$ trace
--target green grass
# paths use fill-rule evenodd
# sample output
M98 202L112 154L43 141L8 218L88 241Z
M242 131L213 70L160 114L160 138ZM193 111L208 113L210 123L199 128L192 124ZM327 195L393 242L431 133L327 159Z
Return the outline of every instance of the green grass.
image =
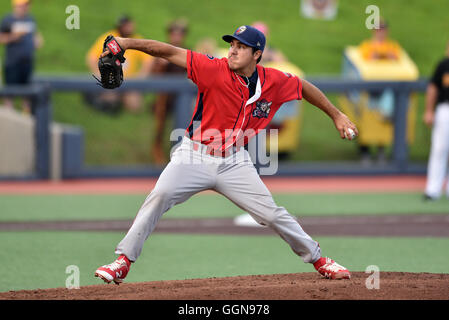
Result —
M82 96L78 94L57 93L53 95L53 116L58 122L71 124L80 126L84 129L85 141L85 158L87 163L97 165L104 165L102 164L114 165L125 162L127 164L144 164L150 162L150 147L153 141L151 128L154 128L154 119L149 111L149 104L150 99L146 99L147 103L143 111L138 114L133 114L124 112L117 116L102 113L85 105Z
M285 0L281 2L273 0L250 0L246 1L172 0L133 1L125 10L121 1L113 0L105 7L103 3L84 0L43 0L31 7L45 40L45 45L37 54L37 73L86 73L85 52L99 35L112 27L117 16L125 12L135 17L138 32L145 37L165 41L164 26L173 19L181 16L190 20L190 31L186 45L193 49L197 41L206 37L215 38L222 47L221 34L232 32L237 26L259 20L265 21L272 29L268 40L271 45L282 50L290 60L304 70L306 76L331 74L335 75L341 73L342 53L346 45L356 45L370 36L370 31L365 28L365 9L368 5L377 4L381 14L390 22L391 38L398 40L417 65L421 75L428 77L438 60L442 57L449 34L449 21L445 15L449 6L446 0L417 1L401 0L390 1L382 0L339 1L338 18L333 21L320 21L304 19L299 13L299 0ZM154 133L153 117L146 111L136 115L122 115L114 120L105 115L89 111L77 94L58 94L53 96L54 114L55 120L82 126L86 132L86 163L91 164L144 164L150 161L149 149ZM322 112L305 104L300 149L292 155L292 160L357 160L356 144L339 140L332 124ZM424 99L420 95L417 128L417 140L410 150L411 160L426 161L429 149L429 133L420 122ZM65 7L74 4L80 6L81 28L77 30L66 30L65 25ZM10 11L9 4L0 8L1 17ZM4 58L1 47L0 58ZM166 138L168 150L168 134Z
M310 272L314 269L308 264L304 264L278 236L234 236L176 235L154 234L147 240L142 255L133 266L126 281L130 282L233 276L240 275ZM80 286L102 283L92 275L97 267L113 260L115 256L113 252L115 245L124 237L122 233L76 232L0 232L0 256L4 264L4 270L0 284L0 291L60 287L65 287L66 279L71 274L66 274L66 266L77 265L80 271ZM411 238L317 237L324 255L329 255L353 271L364 271L368 265L377 265L383 271L447 273L449 238Z
M27 196L17 195L0 195L1 210L0 221L35 221L58 220L85 220L108 219L133 219L145 199L145 195L31 195ZM292 214L302 216L351 215L359 215L370 214L374 215L397 214L449 214L449 200L444 198L435 202L423 202L421 193L362 194L275 194L274 197L277 204L284 207ZM224 197L218 194L198 194L185 202L172 208L163 218L199 218L234 217L242 213L240 209Z
M190 23L187 46L193 48L198 40L207 37L216 39L221 47L226 47L220 38L224 34L234 31L237 26L259 20L265 21L270 27L269 43L285 52L289 59L300 67L308 74L319 74L340 73L342 53L345 46L358 44L364 39L372 34L365 26L366 17L365 8L369 5L377 5L382 16L389 21L392 38L398 40L416 62L421 74L429 76L438 58L444 54L444 48L449 36L449 22L446 16L446 10L449 6L446 0L433 0L425 2L417 0L374 0L340 1L337 19L330 21L308 20L299 14L299 0L286 0L281 2L274 0L256 0L241 1L233 0L224 2L216 0L154 0L150 1L136 0L124 9L123 3L118 0L112 0L107 8L102 3L85 0L43 0L32 6L32 11L46 40L45 45L38 54L37 70L44 72L82 72L87 71L84 61L84 54L91 44L99 35L112 27L117 17L125 12L135 18L137 30L142 36L159 40L165 40L165 27L168 22L178 17L185 17ZM69 5L79 5L81 21L80 30L68 30L65 26L67 16L64 9ZM9 5L0 7L0 16L4 15L10 11Z

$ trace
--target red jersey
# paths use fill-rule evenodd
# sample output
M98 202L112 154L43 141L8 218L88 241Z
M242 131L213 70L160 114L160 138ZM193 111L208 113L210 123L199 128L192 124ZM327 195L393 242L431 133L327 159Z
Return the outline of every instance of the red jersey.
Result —
M281 105L288 101L302 99L302 82L298 77L272 68L267 68L257 65L258 79L255 94L249 98L249 90L233 71L229 68L227 58L220 59L188 50L187 55L187 76L198 86L198 93L194 113L189 126L186 131L186 136L193 140L212 147L217 150L224 150L230 146L235 145L243 146L261 130L265 128Z

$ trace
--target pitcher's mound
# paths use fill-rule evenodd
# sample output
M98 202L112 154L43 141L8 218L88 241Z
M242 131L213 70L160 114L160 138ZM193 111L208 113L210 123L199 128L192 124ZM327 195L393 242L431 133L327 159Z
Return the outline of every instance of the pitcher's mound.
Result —
M449 274L412 273L398 272L380 272L379 288L368 289L366 283L371 287L376 286L375 282L367 280L370 274L355 272L350 280L329 280L322 278L316 273L307 273L245 276L186 280L159 281L139 283L124 283L118 286L113 284L92 285L70 290L61 288L39 290L13 291L0 293L0 299L102 299L130 299L197 300L202 299L213 300L217 299L222 300L301 300L342 299L346 300L373 299L449 299Z

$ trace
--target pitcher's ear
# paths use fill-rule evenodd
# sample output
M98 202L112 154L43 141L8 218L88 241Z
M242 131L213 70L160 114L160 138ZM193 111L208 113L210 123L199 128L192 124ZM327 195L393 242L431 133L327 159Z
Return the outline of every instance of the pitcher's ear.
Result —
M261 61L262 57L262 51L260 50L258 50L253 53L256 58L257 56L257 63L259 63Z

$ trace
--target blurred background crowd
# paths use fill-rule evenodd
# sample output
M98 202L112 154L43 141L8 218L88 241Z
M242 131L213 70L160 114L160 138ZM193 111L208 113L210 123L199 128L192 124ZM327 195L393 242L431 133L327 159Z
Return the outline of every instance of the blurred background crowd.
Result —
M0 30L2 86L31 84L41 74L73 76L98 74L97 62L104 38L109 34L122 37L153 38L220 58L227 56L227 44L221 41L221 35L229 32L243 24L252 24L267 36L267 45L261 64L266 67L272 67L307 78L319 75L365 80L411 81L434 76L437 64L445 57L448 23L441 12L449 8L445 1L433 0L426 5L404 1L361 1L356 4L334 0L309 0L281 2L269 1L261 2L235 3L225 4L213 1L133 2L124 11L120 2L110 4L111 9L82 0L72 2L43 0L13 0L2 5ZM105 91L101 93L54 93L53 98L53 120L82 126L86 134L86 162L92 164L164 164L168 162L170 143L168 136L173 127L173 114L176 95L165 93L145 93L133 90L123 92ZM356 143L351 145L331 142L335 135L325 129L327 120L300 101L288 102L279 110L268 129L279 129L279 156L281 160L294 161L355 160L367 167L386 165L391 158L394 129L394 113L395 103L393 90L384 89L376 92L349 92L345 94L329 94L330 99L354 120L362 133ZM412 161L428 161L433 117L426 108L426 95L420 93L411 95L409 101L407 140ZM167 75L185 76L185 70L167 62L133 50L127 50L124 68L124 79L145 79ZM68 16L64 10L71 3L80 7L80 29L68 30L63 23ZM5 97L1 104L3 108L30 115L30 102L25 99L13 99ZM369 4L377 5L380 10L379 25L370 31L364 23L369 15L364 11Z

